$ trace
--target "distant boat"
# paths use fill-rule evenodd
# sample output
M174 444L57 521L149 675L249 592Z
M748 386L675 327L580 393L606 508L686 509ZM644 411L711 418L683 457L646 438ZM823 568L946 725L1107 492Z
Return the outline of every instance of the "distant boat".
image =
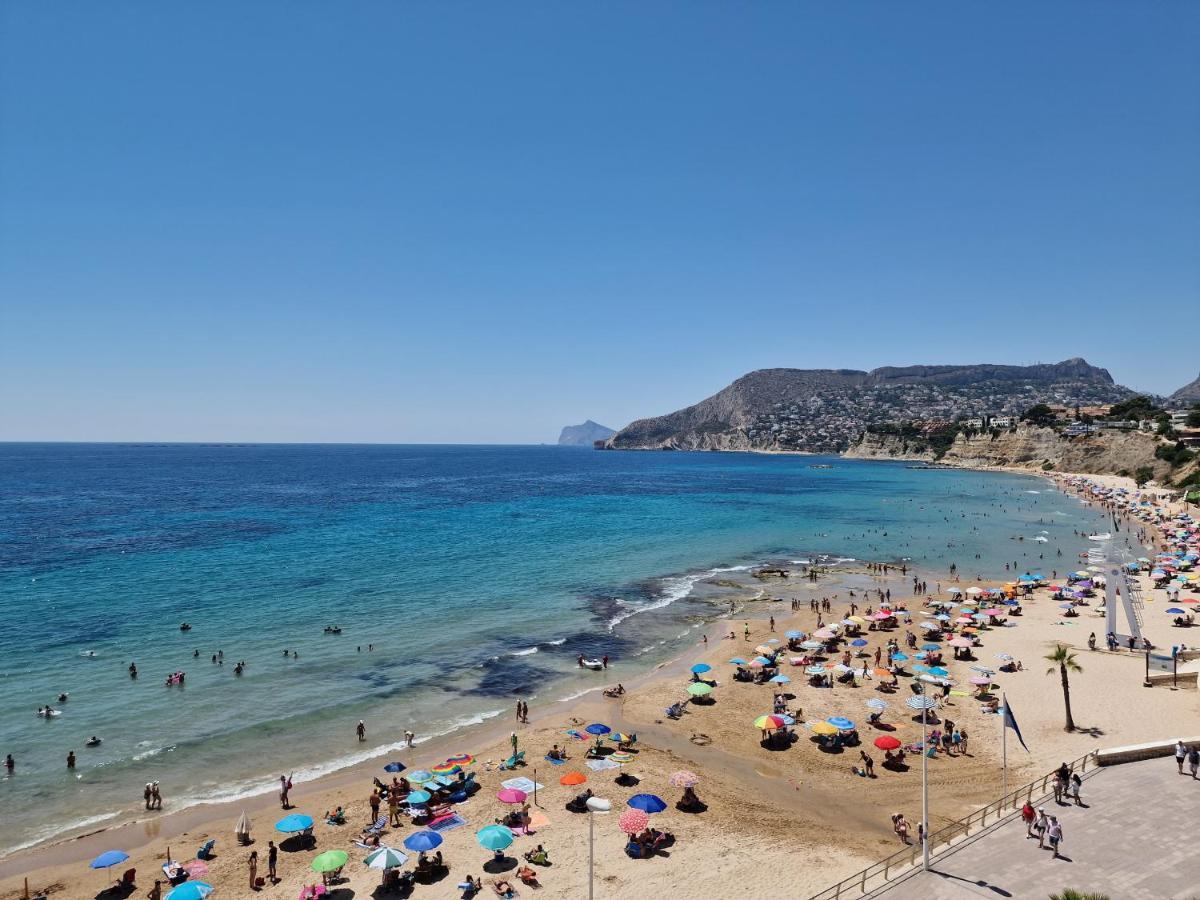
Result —
M810 464L808 467L811 469L831 469L835 467L829 464Z

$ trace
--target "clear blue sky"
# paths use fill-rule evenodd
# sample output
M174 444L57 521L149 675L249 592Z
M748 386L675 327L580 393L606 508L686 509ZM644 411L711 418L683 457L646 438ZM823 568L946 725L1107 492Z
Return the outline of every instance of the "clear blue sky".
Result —
M1192 2L825 3L93 2L3 3L0 30L0 439L91 439L537 442L586 417L614 426L700 400L747 370L773 366L870 368L884 364L1051 361L1082 355L1135 388L1168 392L1196 377L1200 274L1200 4Z

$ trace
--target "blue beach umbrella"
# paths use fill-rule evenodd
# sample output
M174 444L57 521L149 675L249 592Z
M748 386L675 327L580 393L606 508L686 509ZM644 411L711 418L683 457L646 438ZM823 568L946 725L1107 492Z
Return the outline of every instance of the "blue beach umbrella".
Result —
M432 850L441 845L443 841L442 836L436 832L426 830L417 832L406 837L403 842L404 846L411 851L416 852L427 852Z
M753 661L765 666L769 665L773 665L772 661L762 656L756 656Z
M909 658L906 654L902 653L895 653L891 656L893 660L903 662L908 660Z
M650 794L636 794L627 801L628 806L632 808L641 810L647 813L657 813L666 809L667 805L660 797Z
M584 729L588 733L597 736L601 736L610 733L612 729L608 726L600 723L594 723L589 725Z
M213 893L213 888L210 884L200 881L187 881L166 895L167 900L201 900Z
M919 673L924 673L929 671L929 667L922 664L914 664L912 667L913 671ZM922 654L918 654L918 656L922 656Z
M851 720L845 717L829 717L826 721L831 725L843 731L848 731L854 729L855 723Z
M410 804L423 804L428 802L433 797L429 792L422 790L416 790L409 793L407 798Z
M783 722L785 726L791 726L796 724L795 718L787 714L778 714L778 716Z
M914 658L920 660L925 660L928 656L928 652L921 651L914 654L913 655ZM914 669L918 668L917 666L913 666Z
M851 646L860 647L867 646L869 642L865 639L859 638L851 641Z
M90 868L95 869L106 869L119 864L129 859L128 853L118 850L110 850L101 854L90 863Z
M691 671L695 674L702 674L712 670L712 666L706 663L699 663L691 666Z
M391 761L383 767L384 771L391 773L398 773L403 771L407 768L404 764L398 761Z
M508 828L502 825L493 824L485 827L476 833L477 839L481 846L488 850L497 851L503 850L510 846L514 840L513 832Z
M1169 608L1163 611L1167 614L1184 614L1187 612L1185 610L1178 608Z
M291 814L279 820L276 824L276 830L285 833L297 833L313 827L314 821L310 816L302 814Z
M731 664L743 666L747 664L746 660L740 657L734 657L729 660L730 665Z
M929 674L939 677L946 677L950 674L946 668L934 666L927 670Z
M936 651L941 649L939 644L933 643L928 643L921 645L921 649L927 651Z
M786 684L790 683L791 679L787 675L780 674L771 678L770 681L776 683L782 684Z
M803 632L796 630L790 630L785 633L785 637L789 639L798 639L804 637Z
M408 779L410 782L423 783L434 781L436 777L434 774L426 770L418 770L409 774Z

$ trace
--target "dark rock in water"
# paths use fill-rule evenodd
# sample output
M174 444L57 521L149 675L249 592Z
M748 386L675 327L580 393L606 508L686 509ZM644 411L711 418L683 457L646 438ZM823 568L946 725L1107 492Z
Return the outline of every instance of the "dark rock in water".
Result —
M557 443L562 446L592 446L597 441L602 441L606 440L615 434L614 430L599 424L589 419L580 425L563 427Z

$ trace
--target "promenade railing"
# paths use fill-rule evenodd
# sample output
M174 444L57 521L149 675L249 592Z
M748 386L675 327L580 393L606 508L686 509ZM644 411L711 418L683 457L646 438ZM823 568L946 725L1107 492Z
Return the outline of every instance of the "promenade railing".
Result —
M929 846L931 854L989 826L993 826L1027 803L1034 805L1052 792L1052 783L1058 769L1028 783L975 811L962 819L956 820L930 833ZM914 866L919 865L922 855L922 846L917 842L811 896L810 900L835 900L858 897L879 889L895 878L907 873ZM1092 751L1069 763L1071 773L1085 774L1090 766L1096 768L1096 751Z

